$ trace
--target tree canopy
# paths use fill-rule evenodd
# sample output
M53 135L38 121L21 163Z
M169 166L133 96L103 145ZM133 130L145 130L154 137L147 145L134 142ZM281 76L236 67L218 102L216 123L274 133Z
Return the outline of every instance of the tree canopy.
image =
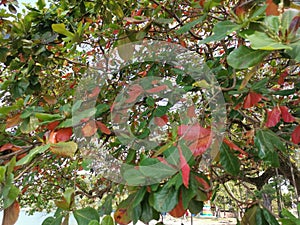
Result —
M56 210L55 215L46 219L43 224L67 224L72 212L79 225L113 224L117 223L123 225L140 221L147 223L153 219L159 220L160 213L166 212L175 217L181 217L188 210L196 215L202 209L205 201L217 201L226 192L233 205L243 213L240 223L245 225L276 224L300 224L298 220L285 208L278 207L280 219L269 204L272 189L284 181L293 189L292 198L298 203L300 188L299 153L300 133L300 40L300 22L299 5L289 0L252 0L248 1L206 0L170 0L166 1L148 0L137 1L83 0L38 0L35 5L26 4L22 13L16 0L1 0L0 5L0 97L0 165L1 207L4 211L3 224L12 225L17 220L20 207L28 207L31 211ZM237 195L236 188L244 190Z

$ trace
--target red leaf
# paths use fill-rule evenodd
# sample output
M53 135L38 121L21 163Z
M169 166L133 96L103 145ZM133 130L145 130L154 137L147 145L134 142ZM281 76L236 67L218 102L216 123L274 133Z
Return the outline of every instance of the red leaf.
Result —
M59 125L60 121L56 121L49 123L47 126L48 130L53 130Z
M201 127L199 124L194 124L196 125L180 125L178 128L178 135L184 139L185 140L190 141L194 141L205 137L210 135L211 133L211 129Z
M298 29L300 26L300 16L295 16L292 20L289 27L288 33L296 34Z
M71 127L67 128L64 128L60 129L56 132L56 136L55 138L57 142L63 142L68 141L73 133L73 131Z
M260 101L261 101L262 97L262 95L254 92L249 92L249 93L246 97L244 101L244 104L243 106L246 110L246 108L250 108L254 106Z
M295 118L290 114L288 110L289 110L288 107L284 106L280 106L280 110L281 110L282 117L284 121L285 122L289 123L290 122L294 122L295 120Z
M162 117L154 117L154 122L156 125L161 127L167 124L168 120L168 119L167 115L163 115Z
M279 16L279 14L280 14L278 9L278 5L277 5L272 1L274 0L266 0L267 7L266 10L266 15L269 16L273 15L275 16Z
M147 93L157 93L167 89L169 87L166 85L163 85L159 86L146 90Z
M296 144L299 144L300 142L300 125L298 125L292 133L291 137L292 135L292 142Z
M99 121L96 121L96 123L101 132L105 134L110 135L111 133L111 132L107 126L103 123Z
M95 121L91 120L85 124L82 128L82 133L84 137L89 137L93 135L97 132L97 127L95 123Z
M248 153L243 150L231 141L229 139L225 138L224 137L223 142L227 145L232 149L239 152L244 155L247 156L248 156Z
M189 141L191 142L189 146L190 150L192 151L194 156L197 156L203 154L208 148L211 144L212 140L212 133L210 128L204 128L199 125L200 124L197 124L193 125L180 125L178 129L178 135L182 137L184 140Z
M179 145L178 148L180 159L180 167L182 174L182 180L185 187L188 188L189 183L190 169L190 168L184 156L183 155L182 151Z
M281 112L279 108L280 107L274 107L276 108L272 108L274 109L270 111L267 111L267 120L265 125L267 126L265 127L272 127L276 125L280 120Z
M89 98L97 97L100 91L100 89L98 86L94 88L92 92L88 95L88 99Z
M143 94L143 89L140 85L136 84L133 85L129 87L129 93L128 91L129 98L124 102L126 103L130 103L134 102L137 98L138 97L139 97L142 92Z
M288 75L288 72L286 71L284 71L284 72L280 74L280 76L278 80L278 84L282 85L283 83L284 85L285 77L289 76Z

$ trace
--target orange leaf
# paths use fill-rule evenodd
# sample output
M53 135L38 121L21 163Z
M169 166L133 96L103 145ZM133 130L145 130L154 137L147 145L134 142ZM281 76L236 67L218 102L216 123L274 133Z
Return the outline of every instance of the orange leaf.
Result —
M261 101L262 97L262 95L254 92L249 92L249 93L246 97L244 101L244 104L243 106L246 110L246 108L250 108L254 106L260 101Z
M3 216L2 225L11 225L15 224L18 219L20 211L20 206L18 202L16 201L14 201L14 203L12 205L5 209L4 210Z
M274 0L266 0L267 7L266 10L266 15L269 16L273 16L271 15L278 16L280 15L278 5L277 5L272 1Z
M109 135L111 134L111 132L107 126L103 123L99 121L96 121L98 127L102 133Z
M163 85L159 86L146 90L147 93L157 93L167 89L169 87L166 85Z
M265 125L267 126L265 127L272 127L276 125L280 120L281 112L279 108L280 107L274 107L273 110L269 111L268 109L267 114L267 120Z
M73 132L72 128L70 126L69 128L65 128L59 129L56 133L56 141L59 142L64 142L69 140Z
M280 106L280 110L281 110L282 117L284 121L285 122L289 123L290 122L294 122L295 120L295 118L290 114L288 110L289 110L288 107L284 106Z
M292 133L292 142L296 144L299 144L300 142L300 125L298 125Z
M89 137L93 135L97 132L97 127L94 121L90 120L92 121L87 122L82 128L82 133L84 137Z
M20 112L19 114L17 114L9 118L7 118L6 124L6 128L10 128L15 126L18 125L21 120L20 116Z

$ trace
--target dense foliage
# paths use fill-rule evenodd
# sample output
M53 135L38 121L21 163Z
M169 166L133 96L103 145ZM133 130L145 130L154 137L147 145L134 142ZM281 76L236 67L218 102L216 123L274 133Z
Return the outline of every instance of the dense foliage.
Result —
M20 205L34 211L57 209L55 215L45 220L43 224L67 224L71 212L80 225L97 224L107 224L126 224L140 220L146 223L153 219L159 220L160 213L168 212L175 217L181 217L187 209L193 213L199 213L205 201L217 202L229 197L233 206L242 213L241 224L279 224L270 202L273 198L283 202L278 183L284 183L292 188L293 203L297 203L300 191L299 153L300 133L300 66L300 21L299 6L289 0L252 0L248 1L204 0L157 1L153 0L134 1L84 0L51 0L47 4L42 0L38 0L36 5L26 5L26 10L20 14L17 1L1 0L0 5L0 86L1 90L0 127L0 160L1 206L4 210L3 225L14 224L18 217ZM282 224L300 224L288 210L279 208ZM113 218L109 215L115 210Z

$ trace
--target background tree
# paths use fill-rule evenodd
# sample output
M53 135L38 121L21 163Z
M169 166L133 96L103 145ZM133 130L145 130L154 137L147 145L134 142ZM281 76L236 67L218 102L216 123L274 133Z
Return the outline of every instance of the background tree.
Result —
M0 117L1 121L0 134L0 175L2 207L4 211L3 224L13 224L17 218L20 206L29 206L33 211L58 207L55 216L47 219L44 224L67 224L69 213L73 213L79 224L99 224L99 216L105 215L102 224L114 224L110 215L113 206L117 206L114 218L120 225L140 220L147 223L152 219L159 219L159 212L168 212L178 218L188 209L193 213L199 212L203 206L203 202L218 194L216 187L230 181L242 186L247 192L248 200L238 199L229 192L230 197L237 201L239 206L247 210L241 224L278 224L271 211L265 208L263 200L249 187L253 185L259 190L277 173L287 179L294 188L297 200L300 189L300 175L297 165L296 157L300 142L299 109L299 6L291 1L260 0L246 1L222 1L218 0L192 1L94 1L52 0L47 7L43 0L38 0L36 6L26 5L27 12L21 14L17 13L17 1L1 1L0 20L1 102ZM202 58L218 82L226 103L226 121L215 121L217 125L224 125L226 129L217 131L213 125L213 115L219 111L214 95L209 95L213 83L206 77L198 80L180 67L157 61L131 63L101 79L98 73L108 72L109 65L130 58L133 51L131 42L151 40L182 46ZM115 108L114 101L121 99L132 107L125 112L130 116L126 123L136 140L142 142L160 136L159 145L149 149L135 149L126 136L119 137L113 124L119 117L110 117ZM118 175L112 167L105 171L102 167L103 152L137 169L125 170ZM158 174L161 170L170 172L171 176L156 183L139 186L141 180ZM181 90L187 102L175 107L174 94L167 93L175 87ZM209 150L217 148L218 152L209 166L203 168L200 163ZM159 163L158 171L143 171L141 166L149 166ZM122 183L116 183L106 177L108 173L121 179ZM109 60L117 47L119 59ZM147 78L149 82L135 83L142 78ZM174 59L180 60L181 55L174 55ZM218 134L222 134L224 139L217 139ZM153 123L157 128L152 135ZM284 216L293 218L285 211ZM167 103L161 103L167 97ZM78 172L84 170L92 173Z

